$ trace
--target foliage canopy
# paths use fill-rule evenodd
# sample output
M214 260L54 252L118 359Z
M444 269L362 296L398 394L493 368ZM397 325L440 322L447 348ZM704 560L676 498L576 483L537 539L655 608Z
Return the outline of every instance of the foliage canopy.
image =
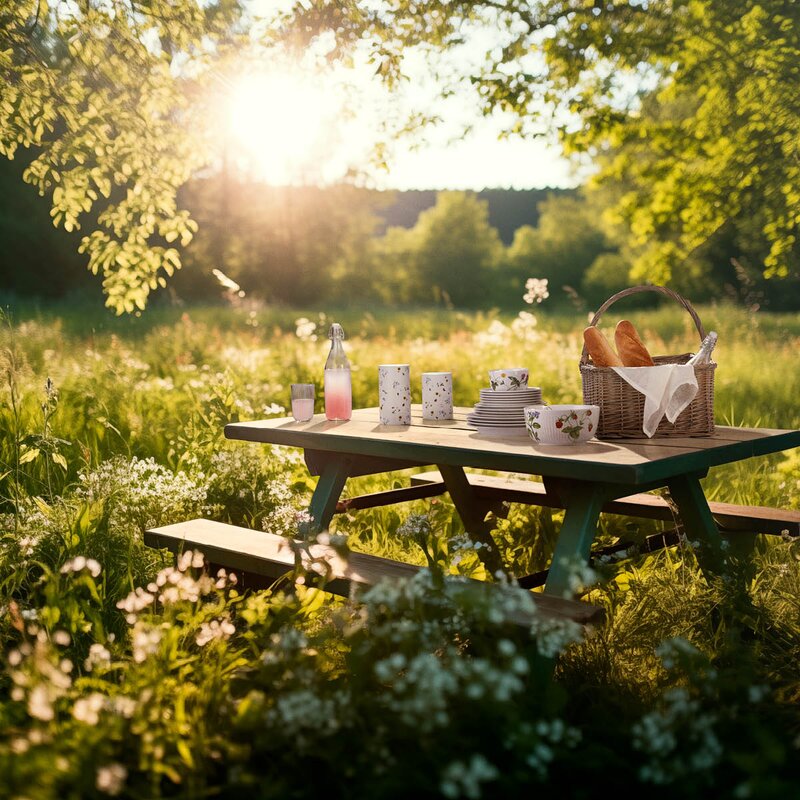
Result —
M150 0L129 2L88 0L69 4L51 4L44 0L0 0L0 153L12 159L19 147L36 149L37 155L25 172L24 179L52 198L53 224L72 232L87 218L93 229L82 238L81 251L88 253L91 272L101 275L108 304L119 313L144 308L148 294L181 266L180 255L172 243L188 244L197 228L187 212L177 208L176 191L207 158L207 146L198 119L199 81L213 59L221 58L241 12L235 0L204 3L197 0Z
M614 220L625 233L635 279L668 282L693 263L702 249L732 240L741 259L771 278L798 273L800 208L800 10L793 0L456 0L312 1L294 4L284 17L276 13L266 28L271 38L299 50L324 40L328 60L347 59L360 50L390 88L402 83L407 53L426 53L446 95L469 83L484 114L509 110L517 121L508 132L532 136L556 130L566 151L598 167L594 182L614 186ZM71 231L86 217L94 229L82 239L92 272L102 274L109 305L120 311L143 307L148 294L181 264L174 242L188 243L197 227L176 202L177 188L210 157L203 125L199 124L200 81L212 63L245 45L245 20L239 0L133 0L96 0L51 6L44 0L0 0L0 152L11 157L18 146L37 148L38 155L26 172L26 179L51 196L53 221ZM460 56L486 49L474 69Z
M800 94L800 8L790 0L568 0L490 0L418 3L396 0L376 7L354 2L334 11L339 4L321 0L297 16L296 24L310 37L331 26L343 46L367 33L375 42L381 73L395 81L402 75L402 53L412 45L434 50L462 48L479 26L491 26L497 33L480 70L471 77L485 115L501 108L517 115L516 133L538 133L544 121L557 130L567 152L585 154L601 167L595 181L621 185L615 216L626 224L636 256L632 277L664 282L703 245L732 226L742 227L762 245L741 248L762 265L766 276L786 277L798 268L797 228L800 223ZM464 77L456 72L449 74L450 90Z

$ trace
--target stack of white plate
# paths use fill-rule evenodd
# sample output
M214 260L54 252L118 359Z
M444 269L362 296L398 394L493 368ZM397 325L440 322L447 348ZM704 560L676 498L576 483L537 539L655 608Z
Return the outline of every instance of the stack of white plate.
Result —
M490 389L480 389L481 398L467 418L468 424L480 432L495 435L509 435L526 434L524 406L542 404L541 388L537 387L528 387L523 389L504 391L494 391Z

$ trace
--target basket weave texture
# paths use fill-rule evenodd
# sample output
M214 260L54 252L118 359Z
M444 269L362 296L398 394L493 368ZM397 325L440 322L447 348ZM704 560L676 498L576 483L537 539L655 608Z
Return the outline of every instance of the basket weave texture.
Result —
M597 438L647 438L643 430L644 396L621 378L609 367L600 368L591 363L586 346L584 346L580 362L584 403L598 405L600 409L600 418L597 430ZM694 367L698 385L697 395L672 424L665 417L658 426L654 437L704 437L714 434L714 375L717 364L713 362ZM693 319L701 341L705 338L706 332L697 314L689 302L679 294L665 287L646 285L628 288L612 296L597 311L590 324L596 325L603 313L619 299L644 291L659 293L674 300L684 307ZM691 353L653 357L654 364L686 364L691 357Z

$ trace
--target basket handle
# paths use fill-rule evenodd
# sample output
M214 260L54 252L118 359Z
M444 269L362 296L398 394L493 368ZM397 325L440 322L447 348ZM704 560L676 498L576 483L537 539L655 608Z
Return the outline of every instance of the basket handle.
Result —
M642 292L656 292L672 299L682 305L692 318L697 329L701 342L705 339L706 333L697 313L692 306L689 301L673 290L663 286L653 285L641 285L625 289L615 294L603 303L594 315L589 326L595 326L604 312L617 301L630 295ZM584 343L580 360L581 365L588 365L588 349Z

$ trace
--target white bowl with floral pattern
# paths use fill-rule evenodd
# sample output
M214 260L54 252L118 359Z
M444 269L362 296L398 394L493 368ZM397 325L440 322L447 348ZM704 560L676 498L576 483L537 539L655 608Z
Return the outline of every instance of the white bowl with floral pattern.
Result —
M529 405L524 408L525 422L529 434L535 443L547 445L574 445L593 439L596 433L600 410L599 406L595 405L563 404L549 405Z
M529 372L527 368L518 367L514 368L495 369L489 371L490 385L491 389L496 392L511 391L522 389L526 389L528 385Z

